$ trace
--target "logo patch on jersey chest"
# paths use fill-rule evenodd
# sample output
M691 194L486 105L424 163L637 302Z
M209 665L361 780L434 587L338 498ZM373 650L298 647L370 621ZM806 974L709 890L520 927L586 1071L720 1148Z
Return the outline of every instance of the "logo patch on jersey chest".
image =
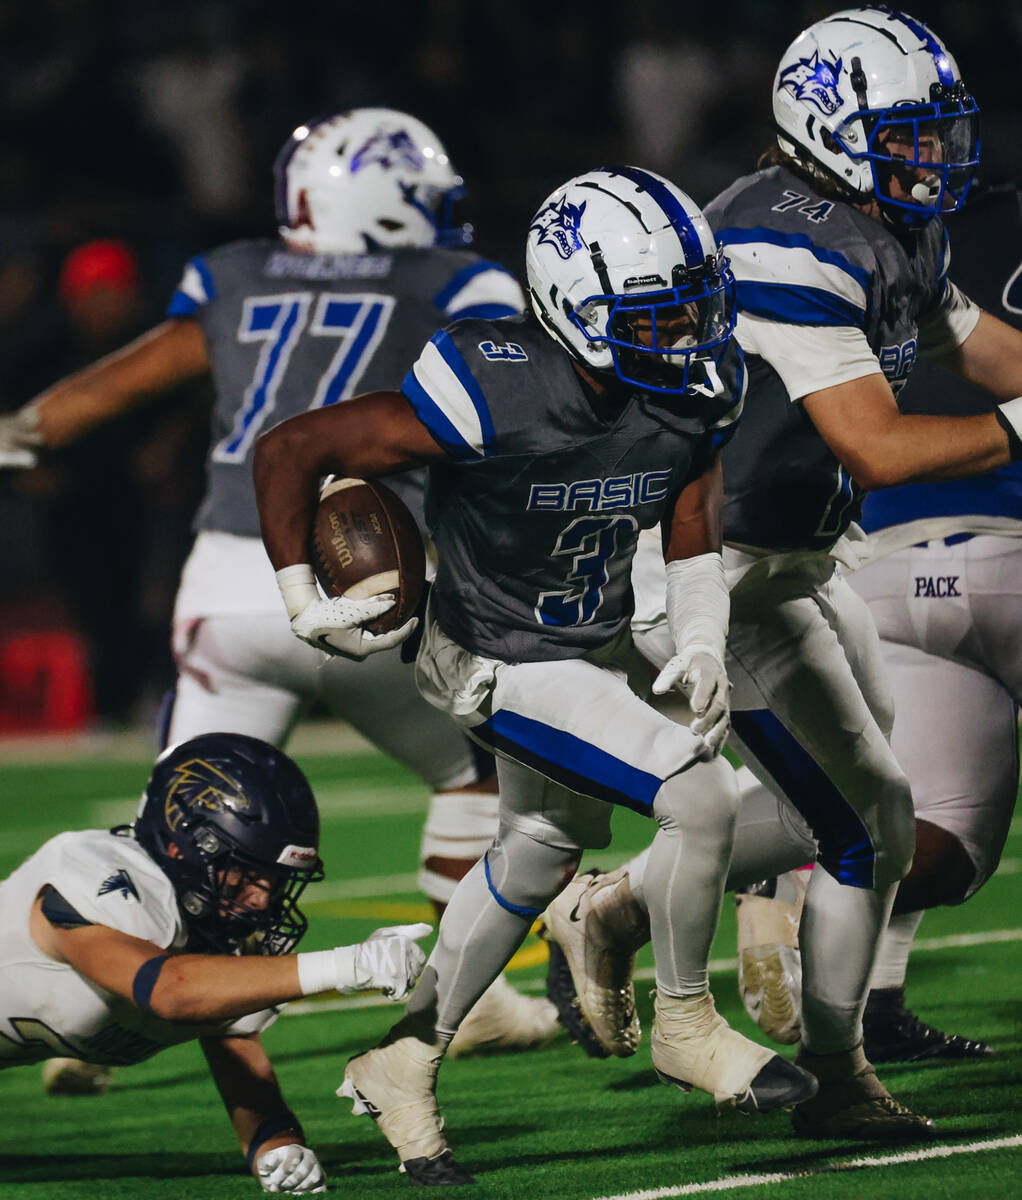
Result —
M97 895L101 896L115 892L119 892L124 900L132 897L139 903L140 898L134 883L126 870L121 868L105 879L100 885Z

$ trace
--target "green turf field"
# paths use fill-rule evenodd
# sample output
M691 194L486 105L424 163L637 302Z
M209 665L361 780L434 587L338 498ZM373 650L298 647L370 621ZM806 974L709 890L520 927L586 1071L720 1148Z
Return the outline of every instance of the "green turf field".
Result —
M897 1097L936 1119L942 1135L936 1146L906 1148L807 1142L794 1138L783 1112L757 1119L717 1114L711 1098L662 1087L650 1069L645 1042L634 1059L592 1063L565 1040L526 1055L449 1062L442 1070L440 1092L452 1148L480 1182L460 1194L506 1200L582 1200L629 1195L633 1200L714 1193L780 1199L1006 1197L1022 1194L1022 1024L1017 982L1022 978L1022 823L1016 821L1000 872L968 906L928 914L909 971L912 1008L935 1025L994 1042L996 1057L980 1064L886 1068L881 1074ZM197 1046L190 1044L118 1073L110 1092L99 1098L48 1098L42 1093L37 1066L0 1073L0 1197L4 1200L143 1197L220 1200L261 1194L244 1165ZM303 948L317 949L355 940L380 925L430 916L415 890L414 875L425 790L415 779L379 756L358 753L342 758L298 755L321 799L327 879L307 893L311 928ZM360 998L295 1005L265 1036L285 1092L331 1176L334 1191L356 1200L408 1193L390 1149L367 1118L351 1118L349 1102L334 1098L347 1057L375 1042L397 1011ZM139 762L83 760L0 766L0 876L48 837L65 828L103 827L131 817L147 771ZM735 990L733 909L728 899L714 952L713 986L718 1006L734 1024L751 1033ZM594 856L595 862L616 863L644 844L650 829L640 818L621 813L612 854ZM542 988L544 946L530 937L514 966L513 978L525 988ZM641 959L640 1014L649 1029L648 956Z

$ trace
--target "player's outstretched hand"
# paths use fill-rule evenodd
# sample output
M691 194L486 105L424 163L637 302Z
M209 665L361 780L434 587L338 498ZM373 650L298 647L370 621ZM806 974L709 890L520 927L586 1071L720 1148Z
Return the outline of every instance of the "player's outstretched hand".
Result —
M361 661L370 654L394 647L408 638L417 626L418 618L414 617L395 630L375 635L362 627L379 617L393 607L396 598L389 593L360 600L354 600L342 597L320 598L312 601L290 621L294 634L315 647L333 655L338 655Z
M365 976L367 981L361 986L380 989L390 999L401 1000L409 994L426 962L426 954L417 944L417 940L429 934L433 927L425 922L406 925L382 928L373 932L356 950L356 970L359 976Z
M38 464L36 448L42 445L43 440L38 428L38 415L36 410L30 405L12 413L0 415L0 469L32 468Z
M687 697L694 716L690 728L704 739L711 758L716 756L722 749L730 728L729 697L729 684L724 666L716 656L706 651L697 650L672 657L660 672L652 687L654 694L662 695L674 688L681 690Z
M258 1177L264 1191L274 1193L321 1193L327 1191L327 1179L314 1151L309 1147L296 1143L270 1149L257 1156L255 1164Z

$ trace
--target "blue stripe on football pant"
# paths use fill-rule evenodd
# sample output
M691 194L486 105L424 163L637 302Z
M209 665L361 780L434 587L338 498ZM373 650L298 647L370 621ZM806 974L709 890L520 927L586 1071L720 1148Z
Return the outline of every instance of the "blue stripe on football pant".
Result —
M432 301L437 307L446 312L451 300L475 277L485 272L494 270L506 275L508 273L502 265L493 261L481 260L468 266L457 272L435 296ZM462 315L459 311L458 316Z
M471 318L494 320L520 315L517 309L507 305L498 303L481 303L458 310L451 318L452 323Z
M508 710L500 709L480 725L472 726L472 734L485 744L580 794L629 808L645 816L651 815L653 802L663 783L661 778L632 766L574 735Z
M495 436L492 420L483 391L460 352L449 335L442 329L430 340L469 396L478 417L482 438L484 456L493 444Z
M838 268L847 274L869 294L871 287L871 276L869 271L852 263L845 255L818 245L807 234L793 233L784 233L765 227L725 227L716 232L719 244L726 249L730 245L741 245L760 242L783 248L808 250L818 261Z
M416 378L413 371L409 371L401 386L401 390L412 406L416 415L434 439L451 457L461 461L479 461L481 457L475 449L464 440L459 432L433 400Z
M736 283L736 295L740 311L788 324L862 328L865 320L865 310L843 300L832 293L821 289L783 284L743 282Z
M685 257L685 265L690 269L696 269L702 265L705 259L705 253L691 218L680 201L660 179L641 169L625 166L600 168L621 175L637 184L660 206L672 227L678 235Z
M483 857L484 872L487 885L496 902L507 911L518 916L532 919L540 915L543 910L517 905L503 897L493 883L489 866L487 852Z
M815 760L797 741L774 714L767 710L732 712L732 727L736 735L774 780L810 826L818 843L819 861L838 882L857 887L873 887L875 852L871 837L862 820Z

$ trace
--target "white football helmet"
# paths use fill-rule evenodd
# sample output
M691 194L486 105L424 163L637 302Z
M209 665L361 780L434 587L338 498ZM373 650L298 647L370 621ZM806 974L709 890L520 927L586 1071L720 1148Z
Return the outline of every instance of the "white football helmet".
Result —
M644 391L682 395L700 382L691 368L695 360L711 358L718 364L725 352L735 325L734 283L728 263L700 209L688 195L659 175L632 166L604 167L571 179L550 195L533 218L527 238L526 265L531 302L540 321L557 341L587 368L600 372L613 371L619 379Z
M978 107L963 85L957 65L941 41L922 22L885 6L841 11L805 29L783 55L774 81L773 114L782 151L814 164L845 187L853 199L863 202L874 195L887 219L908 226L921 225L938 213L959 208L977 171L979 160Z
M462 180L453 169L443 144L424 123L404 113L384 108L361 108L311 121L297 128L278 155L274 165L276 211L282 237L294 248L320 253L366 252L375 248L469 244L471 227L451 228L450 207L464 192Z

